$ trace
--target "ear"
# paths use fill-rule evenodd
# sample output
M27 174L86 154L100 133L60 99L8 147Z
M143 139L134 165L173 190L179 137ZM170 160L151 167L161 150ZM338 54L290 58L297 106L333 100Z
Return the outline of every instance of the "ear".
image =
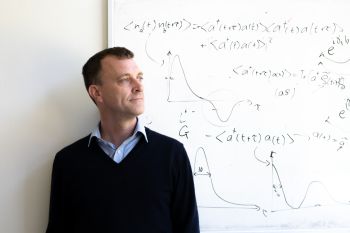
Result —
M88 91L88 92L90 96L94 101L95 103L102 102L102 98L100 90L98 85L95 85L93 84L89 86Z

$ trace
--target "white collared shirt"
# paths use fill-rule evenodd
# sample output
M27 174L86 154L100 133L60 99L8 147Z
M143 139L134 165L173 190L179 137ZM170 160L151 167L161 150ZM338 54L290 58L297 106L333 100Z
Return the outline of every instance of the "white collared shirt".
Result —
M143 135L147 143L148 141L144 125L141 120L137 119L137 123L134 131L132 135L128 138L118 147L117 147L112 143L103 139L102 139L99 127L99 125L93 130L90 136L89 142L88 146L90 146L91 138L96 137L98 144L105 153L117 163L120 163L130 152L136 145Z

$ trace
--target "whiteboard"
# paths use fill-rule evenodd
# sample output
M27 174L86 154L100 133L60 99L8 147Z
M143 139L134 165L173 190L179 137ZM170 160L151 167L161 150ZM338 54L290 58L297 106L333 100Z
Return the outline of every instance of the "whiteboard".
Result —
M289 1L267 1L185 0L181 1L157 0L109 0L109 46L125 46L135 52L137 61L145 75L146 112L142 116L149 127L180 140L185 146L192 164L202 231L227 232L309 232L313 230L323 232L349 232L350 226L350 82L350 23L349 18L350 2L338 0L328 1L297 0Z

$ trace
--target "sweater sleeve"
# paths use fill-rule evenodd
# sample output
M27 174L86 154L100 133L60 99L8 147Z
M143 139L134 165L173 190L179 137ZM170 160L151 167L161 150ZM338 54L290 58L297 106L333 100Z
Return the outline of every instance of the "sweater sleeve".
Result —
M199 220L194 186L192 170L185 148L181 145L179 149L175 155L174 170L173 168L174 175L173 186L172 211L173 225L174 233L199 233Z
M49 209L49 218L46 233L61 233L65 232L64 209L63 184L62 169L62 165L58 155L56 155L53 164L51 182L50 204Z

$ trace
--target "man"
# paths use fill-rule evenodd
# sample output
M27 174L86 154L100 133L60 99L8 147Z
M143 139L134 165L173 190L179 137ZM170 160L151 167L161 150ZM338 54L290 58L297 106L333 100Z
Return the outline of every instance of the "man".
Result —
M116 47L103 50L91 57L83 67L83 73L86 89L99 110L100 116L100 123L91 134L66 147L57 153L53 164L49 221L46 233L195 233L199 233L198 215L191 167L185 150L182 144L173 139L155 132L143 126L138 116L144 112L143 74L133 59L133 53L126 48Z

